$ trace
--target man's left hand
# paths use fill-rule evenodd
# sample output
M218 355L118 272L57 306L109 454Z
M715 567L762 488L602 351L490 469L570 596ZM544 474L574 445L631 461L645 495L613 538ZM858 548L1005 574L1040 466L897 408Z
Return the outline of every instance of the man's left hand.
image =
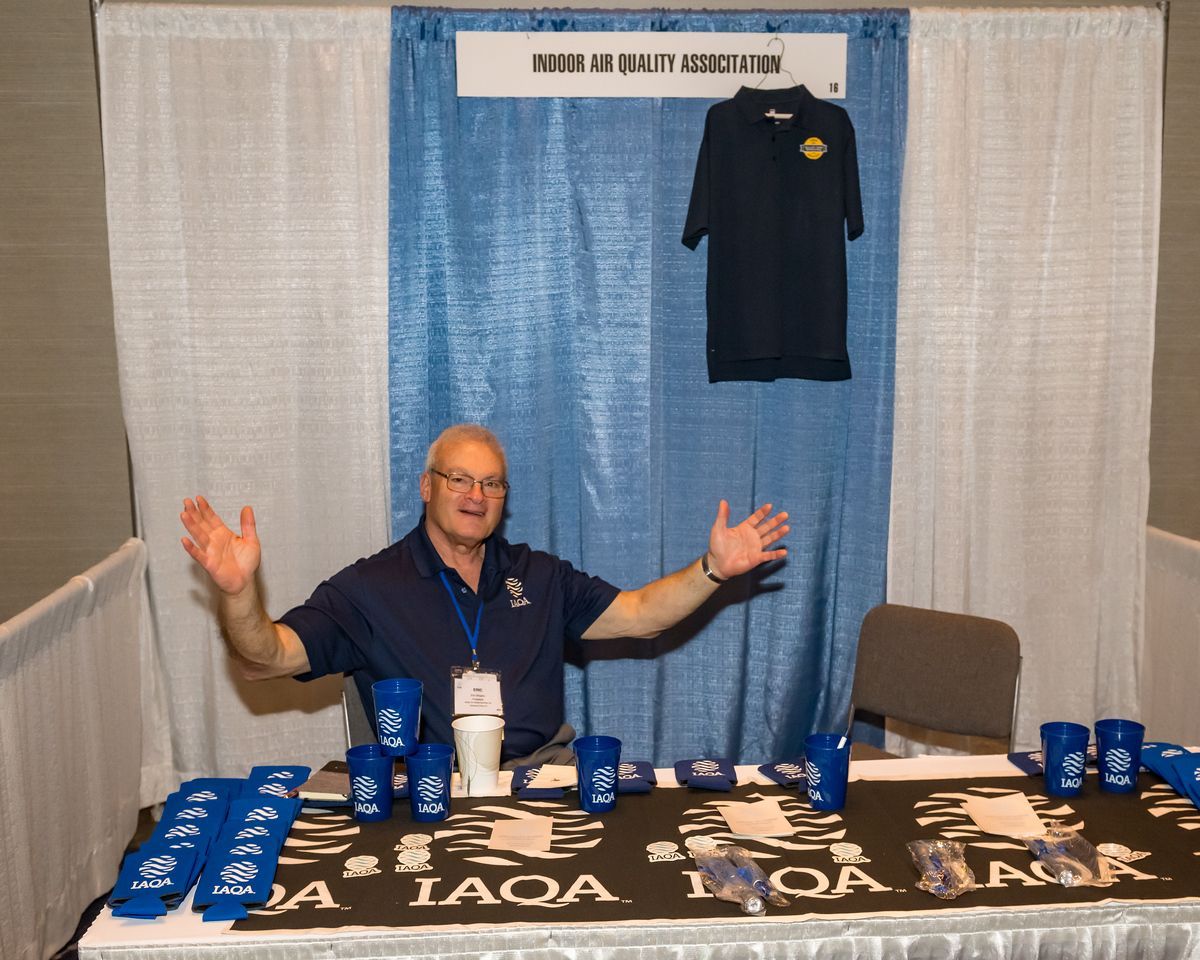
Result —
M710 567L715 575L723 579L729 579L749 571L763 563L786 557L786 548L771 550L765 549L789 533L790 527L784 523L788 516L784 511L770 516L772 507L770 503L765 504L738 525L732 527L728 526L730 510L728 502L723 499L719 505L715 522L711 531L708 550Z

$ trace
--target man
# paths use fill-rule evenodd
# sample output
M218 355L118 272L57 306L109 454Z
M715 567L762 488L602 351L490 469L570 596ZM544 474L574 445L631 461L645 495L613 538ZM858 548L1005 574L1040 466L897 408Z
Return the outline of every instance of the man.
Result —
M426 514L410 533L378 554L359 561L322 583L305 603L272 622L261 602L255 578L262 554L251 507L242 507L240 536L234 534L202 497L185 500L181 519L190 537L181 538L185 550L204 568L219 591L219 617L234 657L249 680L291 676L304 681L332 673L353 672L370 713L370 683L390 677L410 676L423 681L422 740L453 743L449 722L471 697L483 698L506 719L503 760L548 756L543 748L566 744L574 734L563 722L563 647L566 636L587 640L655 636L693 612L726 580L786 554L784 549L766 550L788 532L786 512L771 516L768 503L735 527L728 527L728 502L721 500L705 554L687 567L635 590L624 590L575 570L568 562L496 536L508 487L505 454L497 438L482 426L463 424L448 428L431 444L419 486Z

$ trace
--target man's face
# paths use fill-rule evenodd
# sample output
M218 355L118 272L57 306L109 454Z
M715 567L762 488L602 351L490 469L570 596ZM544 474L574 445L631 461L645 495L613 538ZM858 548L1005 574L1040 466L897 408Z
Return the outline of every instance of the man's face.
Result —
M505 499L485 497L479 484L474 485L469 492L457 493L448 489L446 478L438 474L428 472L421 474L420 487L422 499L426 504L426 520L455 545L473 546L490 536L501 520ZM476 480L505 479L502 461L490 447L478 442L466 441L443 448L434 467L443 473L464 475Z

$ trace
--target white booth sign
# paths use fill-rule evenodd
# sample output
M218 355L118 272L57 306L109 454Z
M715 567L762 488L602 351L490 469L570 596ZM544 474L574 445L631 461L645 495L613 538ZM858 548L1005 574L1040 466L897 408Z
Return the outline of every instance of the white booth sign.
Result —
M461 97L503 97L628 98L632 97L727 98L741 86L776 88L804 84L813 95L827 99L845 98L847 34L666 33L662 32L531 32L461 31L456 34L457 92Z

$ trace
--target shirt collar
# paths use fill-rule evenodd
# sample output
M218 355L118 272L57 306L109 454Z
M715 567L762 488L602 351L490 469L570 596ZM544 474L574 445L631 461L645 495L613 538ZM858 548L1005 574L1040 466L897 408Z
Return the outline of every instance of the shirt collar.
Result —
M451 569L440 557L429 538L425 525L425 517L424 513L409 538L413 561L419 575L426 579L438 576L441 571ZM508 543L496 533L485 540L485 551L480 580L481 585L492 582L493 576L507 570L510 565Z
M773 106L778 112L794 114L793 121L784 121L783 125L796 126L801 124L806 107L814 98L803 84L788 88L763 90L742 86L733 99L746 121L752 124L759 121L768 121L764 113Z

